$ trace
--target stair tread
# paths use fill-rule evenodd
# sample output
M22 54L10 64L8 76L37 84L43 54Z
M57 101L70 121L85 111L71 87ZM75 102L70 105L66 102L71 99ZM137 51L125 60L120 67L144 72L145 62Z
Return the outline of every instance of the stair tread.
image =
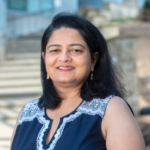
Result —
M21 112L22 107L14 107L10 108L7 108L9 109L3 108L1 108L0 111L0 119L7 118L17 118L17 115L18 117L20 110Z
M16 79L4 80L0 79L0 88L3 87L8 87L6 88L12 87L14 87L19 86L17 87L30 86L28 87L32 86L36 86L34 85L39 86L41 86L41 82L40 78L30 78L32 79L28 78L30 79Z
M31 65L35 64L39 65L38 64L40 65L40 59L39 58L35 59L27 58L29 59L25 58L27 59L17 59L5 61L0 64L0 66L9 65L15 65L20 66L18 65L22 65L26 64L25 65L29 64L33 64Z
M9 65L11 66L7 65L3 65L5 66L0 66L0 72L2 72L9 71L7 72L12 71L10 72L14 71L13 72L17 71L21 71L26 70L26 71L35 70L40 71L40 65L26 65L22 66L18 65L20 66L14 65L16 66Z
M40 86L34 86L30 87L12 87L4 88L0 88L0 96L7 95L7 96L10 95L14 95L19 94L17 95L24 94L29 94L38 93L36 94L40 93L38 94L42 93L42 87Z
M14 100L8 101L7 102L3 101L0 100L0 108L4 108L17 107L23 106L30 101L31 101L31 99L25 100L20 99L20 101L15 100L14 102Z
M28 78L37 77L35 78L40 77L40 72L38 71L32 71L28 72L26 71L22 71L20 72L11 72L9 73L5 72L1 72L0 75L0 79L6 79L21 78L26 78L27 77Z
M1 132L0 137L1 141L0 144L0 148L3 144L4 145L4 143L2 143L3 140L4 142L5 140L5 145L7 141L7 145L8 143L11 139L14 128L15 125L17 120L15 119L17 118L14 119L0 120L0 134Z

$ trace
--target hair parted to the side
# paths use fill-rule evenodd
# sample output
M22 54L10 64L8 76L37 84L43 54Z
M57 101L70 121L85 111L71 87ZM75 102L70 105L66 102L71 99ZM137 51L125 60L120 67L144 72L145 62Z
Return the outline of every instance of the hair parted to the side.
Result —
M94 69L93 76L93 80L90 79L90 74L86 81L81 88L80 94L81 98L85 100L85 101L89 101L94 98L104 98L109 95L113 94L122 98L124 98L126 92L120 81L119 76L111 60L106 41L98 29L91 23L85 19L77 15L69 13L59 13L53 18L52 22L45 31L42 38L41 45L41 52L45 52L47 43L51 36L54 31L62 27L72 28L78 30L83 37L85 41L89 48L92 60L94 59L93 54L93 53L97 52L99 53L99 57ZM41 109L43 107L53 109L57 108L60 104L62 100L62 99L58 94L55 88L51 79L47 80L47 73L44 60L41 54L41 76L42 80L43 94L41 98L40 97L39 105Z

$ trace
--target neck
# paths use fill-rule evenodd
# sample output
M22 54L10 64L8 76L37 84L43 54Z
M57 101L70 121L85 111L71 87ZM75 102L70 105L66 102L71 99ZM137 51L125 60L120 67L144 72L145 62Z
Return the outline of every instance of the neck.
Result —
M80 90L82 85L75 86L71 86L68 84L62 84L64 83L57 85L59 84L53 83L54 86L60 97L64 98L63 99L59 107L54 110L47 109L47 111L49 115L49 117L54 119L55 118L60 118L60 117L65 115L71 112L81 103L82 99L80 96Z
M59 85L54 83L53 83L56 90L59 95L59 96L63 98L63 100L73 99L76 98L80 98L80 90L82 86L81 84L79 85L74 85L72 86L68 84L61 83L61 85L59 82Z

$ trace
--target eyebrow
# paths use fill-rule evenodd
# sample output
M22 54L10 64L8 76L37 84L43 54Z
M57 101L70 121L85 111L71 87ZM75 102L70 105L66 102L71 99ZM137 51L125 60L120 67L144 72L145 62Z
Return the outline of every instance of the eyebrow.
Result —
M80 46L84 48L86 47L81 44L77 43L74 44L70 44L69 46Z
M86 47L81 44L77 43L74 44L70 44L69 47L74 46L80 46L84 48ZM57 44L52 44L48 46L47 49L54 46L57 47L61 47L61 45Z
M47 49L54 46L57 47L61 47L61 45L57 44L52 44L48 46Z

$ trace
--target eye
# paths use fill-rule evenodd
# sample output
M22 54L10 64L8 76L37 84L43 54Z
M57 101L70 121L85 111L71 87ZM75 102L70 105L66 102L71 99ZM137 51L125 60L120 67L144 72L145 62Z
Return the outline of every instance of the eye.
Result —
M53 50L50 50L50 52L55 52L53 53L60 51L57 49Z
M77 49L73 49L72 51L76 53L78 53L83 52L81 50Z

